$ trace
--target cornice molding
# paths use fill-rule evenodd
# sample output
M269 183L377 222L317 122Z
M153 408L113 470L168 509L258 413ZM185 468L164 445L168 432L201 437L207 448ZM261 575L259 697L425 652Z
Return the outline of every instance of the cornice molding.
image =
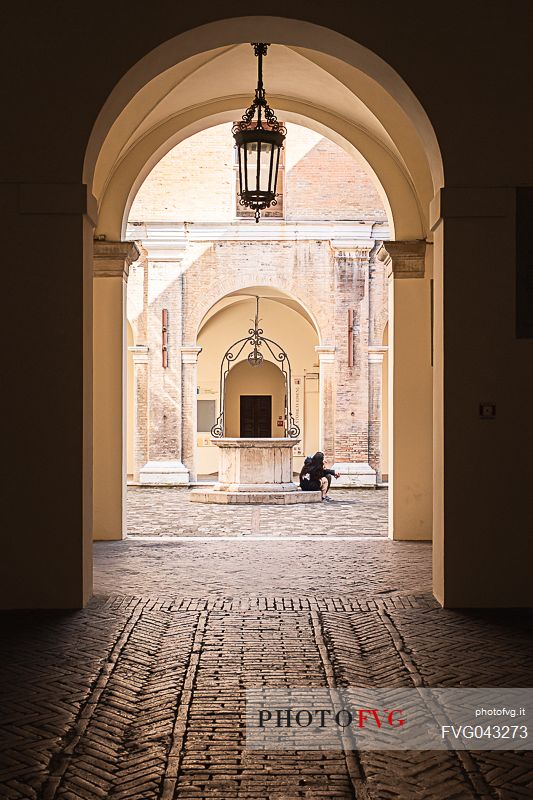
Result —
M202 352L202 347L196 346L183 346L180 348L181 354L181 359L183 364L197 364L198 355Z
M425 275L425 254L427 245L426 240L412 240L410 241L384 241L377 251L376 255L379 261L390 267L390 274L395 278L423 278Z
M388 352L388 346L368 346L368 364L383 364L384 355Z
M318 345L314 348L319 357L319 364L333 363L335 358L336 346L334 345Z
M188 245L195 242L274 241L327 241L335 251L349 251L345 257L364 257L376 243L386 238L390 234L386 224L368 222L288 221L264 219L258 227L253 220L239 220L232 222L179 223L163 222L148 222L130 223L127 228L127 238L141 242L148 254L149 260L166 261L180 261Z
M136 345L128 347L128 351L132 354L134 364L147 364L148 362L149 347L145 345Z
M140 252L134 241L112 241L95 239L93 253L93 275L98 278L107 277L121 277L125 280L127 280L131 264L140 258Z

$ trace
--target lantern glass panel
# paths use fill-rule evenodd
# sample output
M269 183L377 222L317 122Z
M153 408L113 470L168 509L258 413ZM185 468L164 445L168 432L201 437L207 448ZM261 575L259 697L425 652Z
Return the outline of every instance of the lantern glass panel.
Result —
M270 191L272 177L271 172L271 166L272 144L268 142L261 142L254 141L245 143L246 153L247 185L248 191L266 193Z

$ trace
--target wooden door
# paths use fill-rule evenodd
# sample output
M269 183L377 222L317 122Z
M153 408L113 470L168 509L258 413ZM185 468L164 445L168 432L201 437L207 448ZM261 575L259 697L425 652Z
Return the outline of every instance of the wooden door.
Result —
M272 435L272 396L246 396L240 395L240 438L270 438Z

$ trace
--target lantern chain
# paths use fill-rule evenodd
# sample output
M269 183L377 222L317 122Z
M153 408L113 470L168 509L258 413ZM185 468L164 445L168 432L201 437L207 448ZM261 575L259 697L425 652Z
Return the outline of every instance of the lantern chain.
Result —
M258 127L263 127L261 120L261 109L270 129L286 135L286 129L278 120L274 111L269 105L266 99L266 92L263 85L262 58L267 55L267 50L271 43L252 43L256 57L258 58L258 80L254 99L251 104L243 115L240 121L233 126L233 133L242 130L247 130L257 111L258 114Z

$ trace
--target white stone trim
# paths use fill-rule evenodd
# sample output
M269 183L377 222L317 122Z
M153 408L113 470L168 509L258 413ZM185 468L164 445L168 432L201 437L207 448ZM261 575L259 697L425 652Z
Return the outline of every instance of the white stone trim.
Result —
M331 489L336 488L356 487L363 488L372 488L376 486L377 480L377 476L376 472L368 463L358 462L347 463L347 462L334 463L332 469L341 475L338 479L333 478L331 484Z
M189 472L183 464L178 460L167 460L163 461L149 461L139 470L139 483L144 484L171 485L175 484L184 485L189 485Z
M128 351L132 353L133 359L133 364L144 364L148 363L148 359L149 347L145 345L136 345L134 346L129 346Z
M197 346L184 346L180 348L181 352L181 359L183 364L196 364L197 362L198 356L202 350L202 348Z
M383 363L385 353L389 352L388 351L388 346L368 346L368 364L379 364Z
M318 345L314 348L318 355L320 364L334 363L336 347L333 345Z
M376 241L387 239L390 233L386 224L356 222L300 221L283 221L263 218L258 226L253 219L224 223L211 222L185 223L159 222L155 221L130 223L127 227L127 237L141 242L154 260L181 260L184 251L190 242L215 241L246 241L277 240L284 241L317 240L331 241L333 248L350 251L357 249L371 249Z

